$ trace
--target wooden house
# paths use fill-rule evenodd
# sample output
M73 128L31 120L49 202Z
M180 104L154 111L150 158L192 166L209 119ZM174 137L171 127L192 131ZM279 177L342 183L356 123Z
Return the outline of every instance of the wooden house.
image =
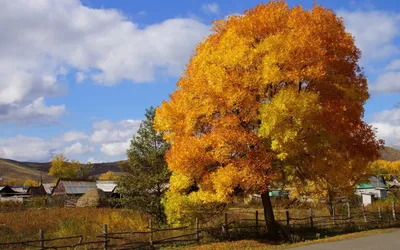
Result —
M43 196L47 195L47 193L43 185L38 186L40 187L29 187L27 193L31 196Z
M84 194L89 191L89 189L95 188L96 189L97 188L96 183L97 182L91 181L86 181L70 179L59 179L56 184L54 188L52 190L52 196L59 195L76 196L80 196Z
M380 199L386 199L388 194L388 189L385 181L383 177L371 176L370 178L370 182L368 183L364 183L360 185L357 186L356 190L356 194L361 196L362 197L362 201L364 205L368 205L374 202L375 200Z
M7 185L3 187L0 191L0 197L8 197L20 195L22 193L17 192L10 187L10 186Z

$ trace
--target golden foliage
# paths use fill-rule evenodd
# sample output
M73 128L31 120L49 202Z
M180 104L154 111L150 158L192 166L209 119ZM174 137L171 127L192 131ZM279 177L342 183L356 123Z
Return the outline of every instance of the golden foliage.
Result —
M100 180L108 180L113 181L118 180L118 175L117 177L113 171L106 171L108 172L102 174L97 178Z
M39 185L40 184L36 181L32 180L25 180L25 181L23 185L23 186L30 187L38 187Z
M370 167L371 174L376 175L390 175L399 176L400 174L400 161L392 161L378 160L373 162L372 162L369 167Z
M355 47L352 35L346 32L342 20L332 11L315 4L312 10L305 10L300 6L289 8L284 1L273 1L246 11L244 16L232 16L226 20L219 20L214 23L212 34L198 46L169 101L164 101L156 111L155 127L165 133L165 138L172 146L167 155L168 168L175 174L171 179L170 202L178 204L180 194L193 203L230 202L235 195L242 192L263 192L274 182L287 183L300 190L307 183L314 183L315 192L337 192L350 187L364 177L367 164L378 157L378 150L382 143L377 141L371 127L361 120L364 112L363 105L369 97L366 78L358 65L360 51ZM166 212L173 217L175 210L166 205Z
M79 161L70 161L70 162L61 154L59 154L54 156L51 162L51 166L49 170L49 174L47 175L52 176L58 178L76 178L78 174L80 169L80 165Z

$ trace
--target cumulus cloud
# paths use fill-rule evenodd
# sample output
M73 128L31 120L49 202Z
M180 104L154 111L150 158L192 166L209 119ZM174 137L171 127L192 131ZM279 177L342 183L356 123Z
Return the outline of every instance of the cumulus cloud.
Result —
M399 50L395 43L395 39L399 36L399 24L400 20L398 14L388 12L372 10L366 11L356 11L352 12L343 10L338 12L338 15L343 17L346 28L355 38L356 45L360 48L363 54L363 57L366 61L371 60L378 60L399 53Z
M216 3L209 3L207 4L203 4L202 6L202 10L207 14L214 14L218 15L220 11L219 9L219 5Z
M378 76L374 84L372 85L371 86L371 90L374 91L380 92L395 93L400 93L400 71L396 71L398 72L385 72Z
M46 97L65 93L66 85L59 81L59 76L67 74L70 70L77 71L75 78L78 83L88 78L98 83L110 85L126 80L139 83L153 80L156 73L160 70L169 75L176 76L181 73L195 46L210 31L208 26L195 20L186 18L175 18L141 28L122 13L113 9L97 9L86 7L77 0L61 0L55 1L49 0L33 1L16 0L12 1L2 1L0 11L1 20L0 33L5 34L0 41L0 113L2 120L31 122L36 112L41 119L50 120L57 119L65 110L64 106L55 106L47 108L42 100L40 110L32 110L31 116L22 115L14 116L14 113Z
M140 126L141 120L122 120L114 122L108 120L98 121L93 123L90 135L80 131L69 131L63 134L48 139L44 139L39 137L32 137L20 135L10 138L0 138L0 158L7 158L22 161L49 161L56 154L64 154L67 158L93 162L102 162L118 160L126 158L126 152L130 145L130 141L137 131Z
M86 75L82 72L77 72L75 76L76 80L77 83L81 83L86 79Z
M93 153L95 149L94 150L94 146L85 145L79 142L77 142L65 148L61 151L68 157L73 157L76 155L85 155L89 153Z
M58 143L53 141L48 141L41 138L19 135L13 138L5 138L0 139L0 157L3 158L14 159L22 161L46 161L50 159L53 155L57 147L62 145Z
M93 132L89 139L91 143L96 144L100 144L100 151L109 156L124 156L130 144L130 141L136 133L140 126L141 120L124 120L114 123L106 120L104 121L100 121L93 124Z
M377 129L377 134L378 138L385 140L387 146L400 146L400 109L395 108L391 110L385 110L375 114L373 117L373 122L370 124Z
M400 70L400 59L395 59L397 60L392 60L386 68L386 70Z
M79 141L77 140L87 139L88 137L85 133L77 131L68 131L70 132L66 132L62 137L62 139L66 142Z
M400 35L400 13L387 11L381 11L370 9L368 10L346 11L342 10L338 12L338 15L343 17L346 28L355 38L356 45L360 48L362 53L361 64L369 69L369 76L376 75L376 79L370 86L370 90L374 92L387 93L400 92L400 85L398 81L400 74L400 60L398 59L400 52L399 46L397 45Z
M130 140L128 140L124 142L119 142L105 143L101 145L100 151L109 156L121 156L126 154L127 149L128 149L130 144Z

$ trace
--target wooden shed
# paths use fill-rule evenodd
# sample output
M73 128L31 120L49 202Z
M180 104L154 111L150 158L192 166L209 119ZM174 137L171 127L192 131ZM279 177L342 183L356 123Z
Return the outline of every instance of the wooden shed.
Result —
M47 193L43 185L38 186L40 187L29 187L27 193L31 196L43 196L47 195Z
M97 182L91 181L86 181L70 179L59 179L57 182L56 186L54 187L52 191L52 195L68 195L79 196L84 194L93 188L95 189L97 188L96 183Z

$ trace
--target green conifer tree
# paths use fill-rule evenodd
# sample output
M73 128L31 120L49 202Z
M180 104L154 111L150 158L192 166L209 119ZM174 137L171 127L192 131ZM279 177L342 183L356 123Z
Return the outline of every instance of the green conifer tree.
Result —
M122 201L125 206L149 213L157 217L160 223L165 222L165 217L164 210L161 199L168 186L170 174L164 156L168 146L162 138L162 134L157 132L153 126L155 111L153 107L146 110L145 119L141 124L136 136L132 138L130 147L127 151L128 160L120 165L121 170L125 173L119 180L119 190L121 195Z

